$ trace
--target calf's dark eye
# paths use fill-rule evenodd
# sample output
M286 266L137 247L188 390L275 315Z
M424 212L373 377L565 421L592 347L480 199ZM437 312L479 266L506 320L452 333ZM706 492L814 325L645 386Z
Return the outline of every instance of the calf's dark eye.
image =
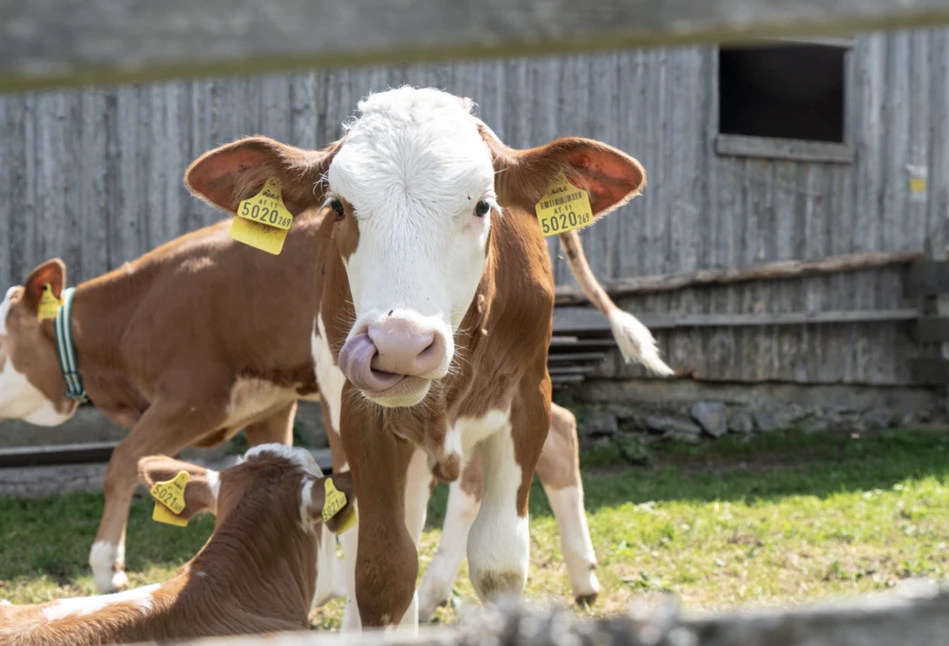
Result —
M490 210L490 204L487 202L482 200L477 203L475 210L475 215L479 217L484 217Z
M334 199L330 201L330 205L337 217L337 218L341 218L345 216L345 208L339 199Z

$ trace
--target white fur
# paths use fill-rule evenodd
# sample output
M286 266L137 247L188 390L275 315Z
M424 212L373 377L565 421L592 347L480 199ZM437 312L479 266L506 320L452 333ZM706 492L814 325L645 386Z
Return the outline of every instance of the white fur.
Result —
M487 412L481 417L462 417L457 419L454 428L460 432L462 448L462 453L466 461L470 458L475 446L491 435L506 427L509 429L510 409L502 410L495 409Z
M124 543L117 546L106 541L96 541L90 550L89 563L93 571L96 589L101 593L111 592L125 586L128 580L124 570L119 568L124 567ZM120 566L114 571L112 569L116 566Z
M313 523L309 511L309 507L312 501L312 491L314 484L314 480L310 477L303 475L299 504L300 522L304 532L308 532L313 531Z
M489 151L477 129L477 121L457 97L432 89L415 89L406 87L370 96L358 104L360 115L348 129L346 140L326 173L331 192L347 200L353 207L359 230L359 245L345 263L357 319L350 334L360 334L371 324L388 316L416 321L442 337L446 351L441 365L426 377L436 379L447 373L453 354L453 336L473 298L485 266L485 253L491 217L474 217L474 208L481 199L494 203L494 169ZM380 402L384 405L412 406L412 401Z
M220 487L220 479L218 471L208 469L206 473L207 484L210 490L214 501L215 507L218 499Z
M459 479L451 483L450 487L445 519L438 549L425 573L418 591L419 603L419 620L425 622L430 621L438 605L448 599L464 558L468 535L480 506L477 498L464 492Z
M307 473L318 477L322 476L322 472L315 459L311 453L305 448L289 446L278 443L266 443L254 447L248 450L244 455L243 461L249 460L259 455L268 453L277 457L285 459L297 465Z
M456 425L449 428L445 436L443 446L443 450L446 458L457 454L460 463L465 463L464 456L465 454L463 446L461 429Z
M143 614L148 612L152 607L154 591L158 589L161 584L150 585L118 593L87 597L63 599L52 602L43 609L43 614L48 621L54 621L76 615L82 616L94 613L115 604L135 603Z
M13 287L9 288L2 302L0 302L0 336L6 336L7 334L6 320L11 306L11 297L14 292L19 289L16 285Z
M648 328L632 315L615 306L608 314L608 319L614 336L626 363L630 363L634 360L638 361L657 375L667 376L675 373L660 357L655 339Z
M346 574L342 564L336 555L336 535L327 528L325 524L321 524L320 548L318 553L316 585L312 608L324 605L334 598L345 597L347 592L346 581ZM347 533L355 533L356 529L350 529Z
M297 399L298 395L295 390L278 386L269 381L253 378L238 378L232 387L226 413L227 417L221 426L240 428L263 411L269 410Z
M486 596L499 590L485 590L483 583L490 575L518 576L517 588L506 592L521 593L526 582L529 557L529 537L528 518L518 516L516 507L517 493L522 481L522 469L515 459L509 416L504 426L481 442L479 448L485 475L482 482L482 504L468 538L468 555L470 578L475 589L482 601L487 601Z
M18 372L9 355L0 368L0 419L21 419L39 426L56 426L68 420L75 411L75 406L68 406L65 413L57 410L56 405L31 383L25 374Z
M574 593L578 597L598 593L600 588L594 569L597 563L596 557L590 536L584 509L582 488L574 486L561 489L544 488L556 520L560 534L562 551Z
M311 340L311 351L315 367L316 377L320 392L322 396L321 400L323 405L328 407L333 431L339 432L340 422L342 389L345 383L345 377L340 369L335 363L332 353L326 340L327 336L322 317L318 315L314 324L314 331Z
M358 522L356 527L338 536L343 548L343 560L345 572L347 591L343 617L341 623L340 632L360 632L362 626L355 594L355 574L358 540ZM354 503L358 516L358 499Z

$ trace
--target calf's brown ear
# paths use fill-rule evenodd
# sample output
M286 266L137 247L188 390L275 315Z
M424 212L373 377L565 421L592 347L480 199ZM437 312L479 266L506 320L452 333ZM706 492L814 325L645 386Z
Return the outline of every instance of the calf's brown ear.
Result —
M33 269L27 278L24 286L25 290L22 298L25 305L34 311L38 310L45 286L49 283L52 293L58 300L65 286L66 276L66 265L60 258L52 258Z
M185 507L179 515L180 519L187 520L205 511L216 513L219 477L217 472L163 455L143 457L138 463L139 480L149 491L156 483L171 482L183 471L188 474L184 495Z
M310 515L314 522L323 520L323 510L328 508L332 516L323 521L328 529L335 533L347 530L355 521L355 509L353 504L355 500L354 487L350 471L346 471L336 474L316 479L311 490L311 499L308 509ZM327 499L328 489L331 497ZM332 482L328 488L327 481ZM336 495L340 493L343 497Z
M641 193L646 184L646 172L637 160L623 152L600 141L577 137L559 138L545 145L530 149L518 150L505 146L487 127L481 125L481 134L492 153L496 170L496 189L501 206L514 204L533 214L536 206L561 171L571 184L588 192L594 221L623 205Z
M341 142L337 142L320 151L309 151L284 144L264 136L254 136L238 140L207 152L192 163L185 172L184 183L190 192L213 206L233 214L237 211L240 202L257 194L268 179L274 177L280 180L283 200L289 211L295 216L305 209L317 206L323 201L322 178Z

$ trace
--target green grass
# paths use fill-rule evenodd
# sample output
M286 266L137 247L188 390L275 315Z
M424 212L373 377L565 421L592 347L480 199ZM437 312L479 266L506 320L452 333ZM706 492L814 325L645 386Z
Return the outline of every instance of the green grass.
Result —
M781 433L747 438L727 438L697 447L620 444L584 455L584 479L590 528L600 563L598 574L603 590L595 607L580 612L599 614L622 611L633 596L670 589L690 609L718 609L739 604L783 604L833 595L883 589L908 576L946 577L949 554L949 434L923 431L889 431L871 435ZM23 603L94 592L85 560L102 510L100 495L71 494L38 501L0 500L0 597ZM184 530L151 522L151 502L140 498L133 503L128 539L128 569L133 586L163 580L198 550L212 529L212 518L199 519ZM561 557L558 533L542 490L536 483L531 501L531 568L527 594L531 599L572 604L572 594ZM436 550L447 491L441 484L434 494L420 551L423 570ZM459 604L474 603L475 597L464 566L454 589L453 606L439 611L439 621L454 621ZM335 601L311 616L317 627L338 627L343 603Z

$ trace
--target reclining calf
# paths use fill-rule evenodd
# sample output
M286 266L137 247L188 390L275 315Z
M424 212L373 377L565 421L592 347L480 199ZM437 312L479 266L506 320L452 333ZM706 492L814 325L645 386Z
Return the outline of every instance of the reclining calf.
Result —
M528 492L550 426L551 386L547 365L555 290L546 245L534 209L556 185L575 187L565 198L586 194L584 222L591 223L640 193L646 176L640 164L619 150L593 140L567 137L528 151L508 148L473 114L471 102L436 90L404 88L374 95L359 104L359 113L342 139L319 151L302 150L262 137L247 138L211 151L192 163L184 179L193 193L231 214L275 179L282 187L283 201L293 216L319 212L322 221L317 237L319 306L314 344L323 344L336 365L319 368L342 386L332 398L320 377L320 392L339 405L339 432L359 500L358 546L343 544L347 561L356 558L350 574L356 605L348 604L343 627L416 624L417 543L429 482L414 475L425 465L442 480L455 481L476 450L482 465L481 503L466 543L472 583L481 600L524 589L529 559Z
M309 629L308 615L314 602L327 482L308 450L267 443L249 450L242 462L219 473L164 456L147 457L138 462L139 476L145 487L171 480L183 470L191 476L185 485L182 518L187 520L206 510L217 515L215 531L200 552L169 581L110 595L65 599L26 607L0 603L0 643L7 645L78 646L117 643L131 643ZM331 476L333 487L347 498L333 503L334 514L324 523L331 532L344 528L354 513L352 483L349 473Z

